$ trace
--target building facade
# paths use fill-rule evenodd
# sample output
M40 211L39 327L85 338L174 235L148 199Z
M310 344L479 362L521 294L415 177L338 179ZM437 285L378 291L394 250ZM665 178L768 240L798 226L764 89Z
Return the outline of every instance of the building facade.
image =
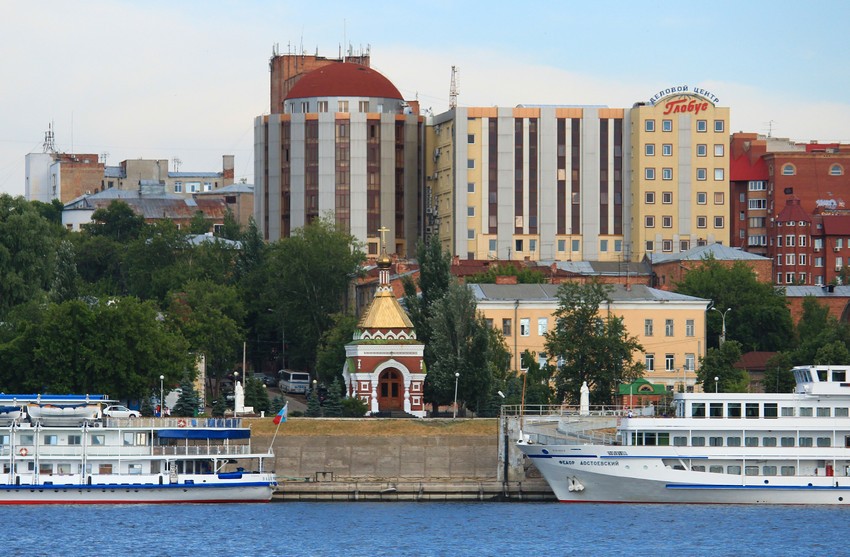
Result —
M646 368L645 378L654 384L664 384L669 391L680 390L683 386L690 393L696 386L696 372L699 359L704 356L706 329L704 316L711 301L655 289L640 285L613 285L609 296L610 302L599 310L600 316L611 315L622 318L629 335L636 337L644 351L633 355L634 359L644 363ZM489 325L500 329L512 354L512 369L519 370L518 356L527 350L536 354L540 363L554 363L545 350L545 335L555 324L553 315L557 307L557 285L542 284L518 285L469 284L476 298L478 308Z

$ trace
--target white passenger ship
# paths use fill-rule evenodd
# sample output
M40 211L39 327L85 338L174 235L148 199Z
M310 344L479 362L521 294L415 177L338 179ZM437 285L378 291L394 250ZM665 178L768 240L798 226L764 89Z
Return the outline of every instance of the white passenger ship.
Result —
M276 485L274 474L264 470L265 461L273 458L272 451L254 452L250 444L250 431L239 418L102 418L101 407L111 402L104 396L64 395L60 396L0 395L0 504L22 504L268 502Z
M850 366L806 366L793 369L797 384L793 394L678 393L674 395L675 417L658 417L645 410L634 417L623 416L621 412L562 411L557 415L523 417L518 448L534 462L561 502L706 503L773 504L850 504Z

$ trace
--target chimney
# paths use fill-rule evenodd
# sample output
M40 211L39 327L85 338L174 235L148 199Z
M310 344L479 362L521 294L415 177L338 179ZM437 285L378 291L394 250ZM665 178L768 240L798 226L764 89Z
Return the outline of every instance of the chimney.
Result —
M223 186L231 185L234 180L234 155L223 155L222 159L223 161Z

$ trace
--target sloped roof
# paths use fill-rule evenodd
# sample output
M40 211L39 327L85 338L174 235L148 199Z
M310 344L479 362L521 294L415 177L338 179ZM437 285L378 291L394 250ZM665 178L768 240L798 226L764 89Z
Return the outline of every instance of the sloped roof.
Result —
M655 264L676 261L699 261L712 256L716 260L726 261L731 260L750 260L754 261L771 259L762 256L731 247L715 243L707 245L694 247L683 252L675 253L659 253L648 254L647 257L651 264Z
M493 284L468 284L477 300L500 301L518 300L523 301L553 301L557 299L557 292L560 285L546 284L511 284L507 285ZM613 302L622 301L651 301L668 302L673 301L710 302L700 298L663 290L656 289L643 285L632 285L628 287L619 284L613 286L608 295Z
M399 99L403 99L402 95L394 85L384 76L372 68L354 63L333 63L314 70L302 76L288 93L285 99L322 97L365 97Z
M753 351L742 354L739 360L733 364L733 367L750 371L761 371L765 370L767 361L778 352L760 351Z
M822 219L825 235L831 235L850 236L850 215L823 215Z
M807 296L822 297L850 297L850 285L836 285L814 286L805 286L789 285L784 287L777 287L777 289L783 289L786 297L803 297Z
M358 325L361 330L370 329L412 329L413 325L407 314L401 306L393 294L392 290L388 288L379 288L376 293L374 298L367 308Z
M792 221L796 222L801 221L812 223L812 216L802 208L799 198L786 199L786 204L775 219L779 222L787 222Z

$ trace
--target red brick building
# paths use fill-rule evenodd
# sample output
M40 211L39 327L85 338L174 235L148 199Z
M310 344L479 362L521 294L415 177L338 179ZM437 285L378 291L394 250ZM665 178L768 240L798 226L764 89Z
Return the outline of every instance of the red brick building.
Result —
M773 261L769 258L720 244L711 244L706 246L699 246L683 252L666 254L662 253L648 254L647 259L651 266L654 283L653 287L663 290L673 290L677 283L681 282L689 271L699 267L706 258L712 258L726 267L730 267L741 260L754 271L757 281L771 283L773 271Z
M803 301L809 296L815 297L818 303L828 308L831 316L842 322L847 322L850 317L850 286L839 286L827 285L822 287L814 286L790 286L785 288L785 293L792 319L796 325L802 315Z

